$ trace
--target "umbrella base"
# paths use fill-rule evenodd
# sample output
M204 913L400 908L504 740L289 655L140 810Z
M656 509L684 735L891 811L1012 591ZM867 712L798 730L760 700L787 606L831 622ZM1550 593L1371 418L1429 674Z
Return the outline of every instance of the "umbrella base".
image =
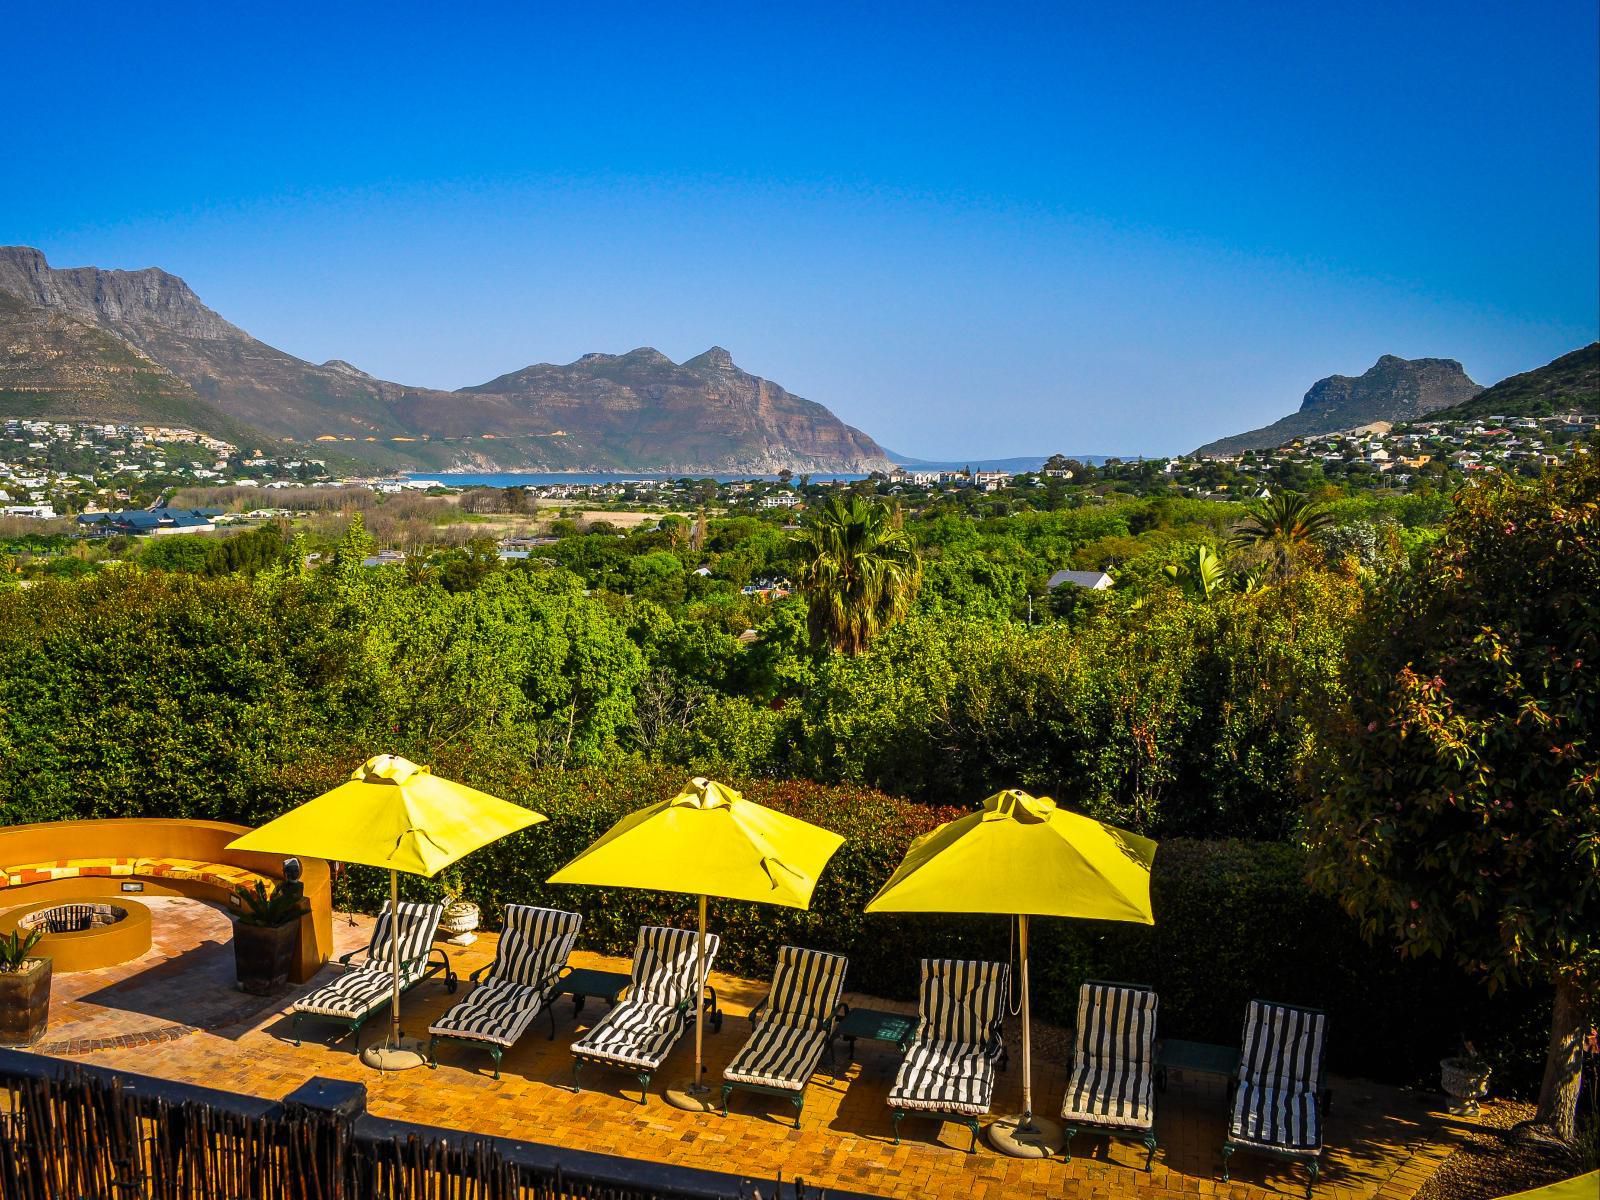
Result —
M396 1043L387 1042L367 1047L361 1054L361 1060L365 1065L384 1072L402 1071L426 1065L427 1059L420 1040L402 1036Z
M665 1093L665 1100L672 1106L690 1112L718 1113L722 1111L721 1102L711 1088L705 1085L686 1082L679 1086L667 1089Z
M996 1150L1011 1157L1036 1159L1049 1157L1061 1150L1064 1145L1063 1131L1057 1123L1033 1115L1029 1128L1021 1128L1022 1115L1011 1115L997 1119L987 1127L988 1138Z

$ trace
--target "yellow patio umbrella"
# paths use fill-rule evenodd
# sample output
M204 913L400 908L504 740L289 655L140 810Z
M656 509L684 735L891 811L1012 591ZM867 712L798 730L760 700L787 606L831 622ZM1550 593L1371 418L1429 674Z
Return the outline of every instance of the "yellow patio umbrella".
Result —
M1057 916L1153 924L1149 893L1150 871L1157 843L1058 807L1053 800L1009 788L987 798L979 810L942 825L914 842L894 874L866 906L866 912L923 912L1004 914L1017 916L1023 1043L1023 1113L999 1119L989 1127L991 1139L1001 1151L1021 1157L1043 1157L1060 1144L1060 1126L1034 1118L1032 1102L1028 953L1029 916Z
M546 820L543 815L467 786L432 775L429 768L387 753L367 760L346 782L231 842L228 849L314 857L378 867L389 871L393 961L393 987L390 1037L382 1047L369 1047L362 1060L384 1070L407 1069L424 1061L417 1048L403 1045L400 1032L400 938L398 934L398 872L430 877L467 854L506 835Z
M609 831L548 879L550 883L607 886L690 894L698 897L697 978L704 978L708 896L807 909L820 871L845 839L835 833L745 799L738 791L703 777L695 777L677 795L624 816ZM690 1110L711 1111L710 1090L701 1081L703 1054L703 1005L696 1000L695 1072L687 1086L667 1092L669 1102Z

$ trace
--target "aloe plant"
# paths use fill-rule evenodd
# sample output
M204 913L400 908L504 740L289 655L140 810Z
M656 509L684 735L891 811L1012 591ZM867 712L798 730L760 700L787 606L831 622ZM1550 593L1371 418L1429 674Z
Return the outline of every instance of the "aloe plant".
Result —
M23 966L31 958L31 953L43 935L43 930L33 929L24 934L19 930L0 938L0 972L13 973L21 970Z
M254 926L274 927L288 923L297 916L300 898L280 887L269 892L264 883L258 881L252 887L238 889L242 910L239 917L241 923Z

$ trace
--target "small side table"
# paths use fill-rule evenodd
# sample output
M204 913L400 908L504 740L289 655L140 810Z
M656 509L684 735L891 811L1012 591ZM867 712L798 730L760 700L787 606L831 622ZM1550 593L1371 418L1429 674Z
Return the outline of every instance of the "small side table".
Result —
M844 1037L850 1059L854 1059L856 1038L864 1038L891 1044L904 1054L916 1030L918 1022L916 1016L858 1007L850 1010L834 1029L834 1038Z
M1197 1074L1218 1076L1230 1081L1236 1074L1241 1055L1239 1048L1177 1039L1162 1039L1156 1047L1156 1067L1154 1081L1158 1090L1165 1091L1167 1086L1167 1076L1169 1068Z
M581 1011L588 997L604 998L612 1007L631 983L631 974L584 968L576 968L563 975L557 982L552 1000L564 994L570 994L574 998L573 1015L577 1016Z

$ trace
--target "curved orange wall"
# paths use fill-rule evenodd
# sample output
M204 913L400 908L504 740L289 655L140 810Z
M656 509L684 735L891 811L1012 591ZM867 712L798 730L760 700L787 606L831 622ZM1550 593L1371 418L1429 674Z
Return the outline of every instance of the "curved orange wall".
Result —
M281 881L283 856L226 850L226 844L249 831L249 827L229 823L197 820L124 818L0 826L0 869L29 863L94 858L180 858L237 866ZM133 875L129 876L85 876L0 888L0 907L66 898L122 895L122 881L133 878L144 884L141 894L186 896L226 904L231 890L197 880ZM306 982L332 955L331 873L325 860L302 857L302 879L309 910L302 916L299 950L291 980Z

